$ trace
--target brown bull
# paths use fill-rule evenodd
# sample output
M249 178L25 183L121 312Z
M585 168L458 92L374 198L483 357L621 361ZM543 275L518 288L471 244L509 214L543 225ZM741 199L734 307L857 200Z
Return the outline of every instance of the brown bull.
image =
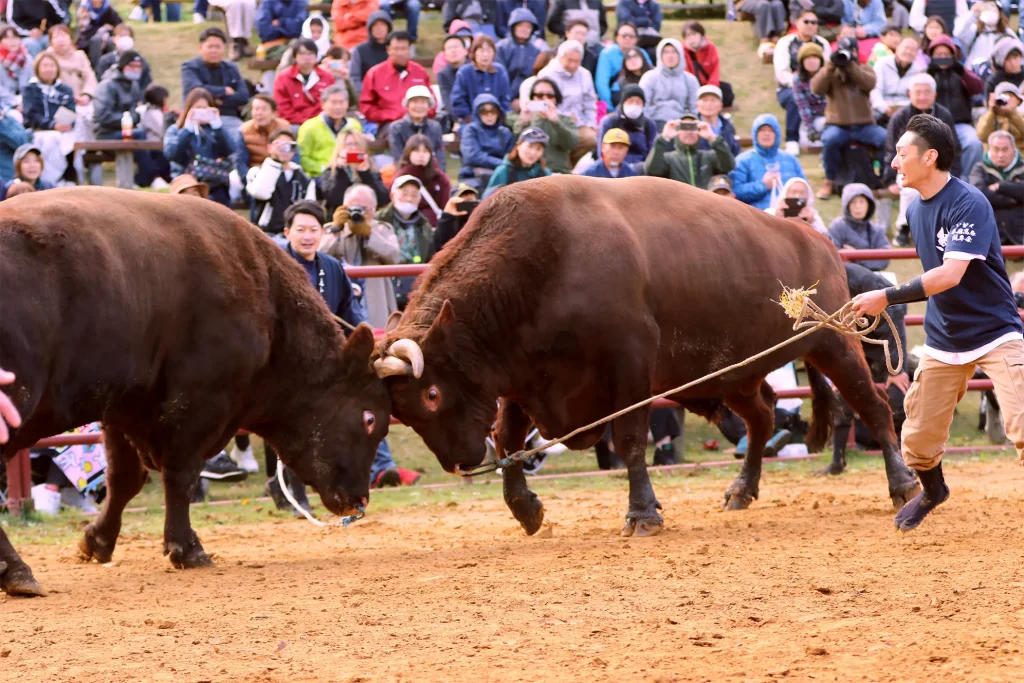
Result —
M303 481L315 487L332 513L347 514L367 499L371 461L388 427L389 399L371 365L372 331L364 324L346 342L322 299L295 261L261 232L227 209L202 199L82 187L24 195L0 204L0 364L18 376L10 394L25 421L0 452L5 458L43 438L97 420L106 426L108 496L99 518L87 528L79 547L84 557L109 562L120 530L122 511L147 480L146 469L161 471L166 497L165 552L180 569L211 564L189 522L189 504L204 461L217 453L241 427L264 437ZM1 588L9 593L39 594L39 586L0 529Z
M395 415L419 433L447 471L481 464L497 400L501 399L496 440L498 454L521 449L531 421L546 439L557 437L648 397L747 358L793 335L792 323L777 304L781 282L796 288L817 284L816 302L831 313L849 299L844 267L832 243L811 229L678 182L649 178L607 180L562 176L511 185L480 206L460 235L436 257L398 323L378 345L377 372L387 380ZM804 357L814 396L809 449L822 448L831 429L833 396L821 373L830 378L883 445L891 499L898 509L917 492L918 484L901 460L889 406L873 383L860 342L831 331L819 331L749 366L672 397L686 408L710 418L725 404L746 421L750 444L740 474L724 494L729 509L744 509L757 497L763 450L772 433L774 394L764 376L790 360ZM624 535L656 533L664 523L644 464L649 410L639 408L612 422L615 448L627 463L630 491ZM544 513L518 465L504 469L504 499L529 534L539 529ZM602 425L566 443L573 450L592 446L606 429Z

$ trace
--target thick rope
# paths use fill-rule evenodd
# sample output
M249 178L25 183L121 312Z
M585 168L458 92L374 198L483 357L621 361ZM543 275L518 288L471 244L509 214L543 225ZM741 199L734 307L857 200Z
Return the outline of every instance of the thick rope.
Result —
M322 528L326 527L341 526L346 527L365 516L365 512L361 506L357 506L359 513L355 515L342 517L337 523L331 524L326 524L317 519L297 502L290 489L286 484L283 475L285 467L280 459L278 459L277 466L276 477L283 494L296 511L300 512L306 519L315 525Z
M576 429L560 438L528 451L520 451L491 463L484 463L465 476L487 473L526 460L556 444L561 444L577 435L594 429L632 411L686 390L707 381L748 365L785 347L823 328L827 328L862 341L882 345L886 353L886 362L889 372L894 375L900 372L903 362L902 346L891 319L885 311L869 325L867 318L858 318L852 310L852 300L830 315L826 315L824 311L808 297L817 290L792 289L784 287L779 303L795 321L793 329L803 331L749 358L634 404L589 424ZM895 370L890 362L888 340L874 340L864 336L876 329L883 316L894 333L898 355L898 363ZM812 317L816 322L804 318Z

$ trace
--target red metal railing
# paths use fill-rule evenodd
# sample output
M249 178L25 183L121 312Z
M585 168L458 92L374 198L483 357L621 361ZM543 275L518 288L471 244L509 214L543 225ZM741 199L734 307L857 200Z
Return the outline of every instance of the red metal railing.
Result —
M20 513L24 501L30 498L31 476L29 454L28 450L21 450L8 464L8 510L15 515ZM428 269L430 264L412 264L384 266L345 266L345 272L351 278L398 277L418 275ZM891 259L909 259L918 258L915 249L903 248L897 249L844 250L839 252L844 261ZM40 448L99 443L103 435L94 433L51 436L41 440L34 446ZM809 386L776 391L777 398L807 398L811 395ZM968 390L981 391L992 389L992 382L988 380L971 380L968 384ZM1003 257L1024 257L1024 246L1003 247ZM923 315L908 315L905 319L906 325L922 325ZM676 406L674 402L664 399L653 403L657 407ZM397 424L398 420L392 419L392 423Z

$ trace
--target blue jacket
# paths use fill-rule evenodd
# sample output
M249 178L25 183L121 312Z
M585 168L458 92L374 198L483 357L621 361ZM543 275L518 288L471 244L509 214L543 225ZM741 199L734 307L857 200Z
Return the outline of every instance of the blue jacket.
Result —
M75 106L74 94L70 86L58 80L53 88L48 94L44 94L44 87L34 76L22 92L22 108L25 127L32 130L54 130L54 114L61 105L73 111Z
M650 0L642 5L634 0L618 0L616 7L616 18L619 25L625 22L629 22L635 25L638 29L652 28L660 33L662 22L662 11L656 0Z
M780 167L781 180L783 184L793 177L806 178L797 158L779 149L782 138L781 128L775 116L770 114L762 114L755 118L752 127L752 136L755 142L753 149L743 152L736 161L736 168L729 174L733 184L733 191L737 199L762 210L770 206L772 191L763 183L762 179L767 170L767 163L778 163ZM756 143L757 130L765 124L770 125L775 132L775 144L769 150Z
M631 164L644 162L654 144L658 134L657 125L652 121L642 114L638 120L630 120L621 113L621 102L619 108L602 119L597 139L601 141L605 133L612 128L619 128L625 131L630 139L630 148L625 162ZM600 144L597 145L596 157L600 160Z
M34 188L38 191L46 190L56 188L53 184L40 178L38 178L33 184ZM19 179L15 178L6 182L3 189L3 199L6 199L6 194L10 189Z
M354 326L366 321L362 308L352 291L351 283L341 264L336 258L318 251L312 263L296 253L289 243L284 249L305 269L308 275L313 274L309 282L320 292L330 311L348 323Z
M197 128L179 129L175 123L167 128L164 138L164 156L172 165L172 175L179 175L185 171L197 155L212 159L228 159L233 152L223 127L214 129L208 125L202 125Z
M303 23L308 15L308 10L305 0L262 0L257 10L255 20L258 34L262 42L280 39L294 39L300 36ZM279 22L278 27L271 24L275 19Z
M583 171L582 175L591 177L604 178L613 178L604 162L599 160ZM616 178L626 178L640 175L627 160L620 168L619 174Z
M511 26L518 22L510 20L513 13L518 9L524 9L529 11L533 17L536 25L535 36L543 40L545 36L544 26L536 21L543 21L546 16L548 4L547 0L497 0L497 5L495 19L495 30L498 37L503 38L511 35Z
M495 126L487 126L482 123L477 112L484 103L497 104L496 97L485 93L477 96L474 102L473 121L461 129L460 151L463 164L459 174L461 179L473 179L473 167L495 169L500 165L504 157L512 148L514 141L512 132L504 126L500 116Z
M183 99L193 90L197 88L204 88L220 101L217 106L222 116L231 116L240 118L240 110L248 103L250 96L247 86L238 68L233 62L223 61L219 65L222 76L223 85L212 85L211 69L203 62L201 57L197 57L182 63L181 72ZM234 90L234 94L227 95L226 90L227 86Z
M735 127L731 120L720 113L719 118L720 128L715 132L723 137L733 156L737 157L742 153L742 149L736 137ZM701 138L698 144L698 149L703 150L711 150L711 144L706 140Z
M870 0L868 7L861 8L857 0L844 0L844 11L842 24L857 27L863 27L868 37L879 37L887 21L882 0Z
M493 65L494 72L485 72L477 70L471 62L464 64L457 72L451 96L451 111L454 116L461 118L468 117L476 110L475 103L477 96L484 94L489 94L493 96L502 112L507 114L510 110L512 93L508 73L503 65L496 61Z
M541 50L535 43L532 37L524 43L520 44L511 34L511 27L517 23L526 22L532 23L535 33L540 27L535 16L530 10L519 7L513 10L508 22L508 36L499 41L496 46L497 50L496 61L505 67L509 79L512 99L517 98L520 86L525 79L533 75L533 65Z
M613 43L601 51L594 76L595 88L599 99L605 102L611 110L613 106L612 93L619 91L620 87L617 81L623 66L623 52L617 43ZM639 50L645 61L650 66L650 59L646 50Z
M32 142L33 135L31 131L26 130L23 125L11 116L4 116L0 121L0 179L12 179L14 175L13 156L19 146Z

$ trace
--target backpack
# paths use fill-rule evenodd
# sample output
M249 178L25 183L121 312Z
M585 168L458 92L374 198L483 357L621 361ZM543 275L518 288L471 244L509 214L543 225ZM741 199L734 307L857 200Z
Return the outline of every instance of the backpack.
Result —
M841 151L838 171L834 183L834 192L840 196L846 184L857 183L862 183L874 191L882 186L881 180L874 167L875 160L869 148L852 141L849 146L844 147Z

